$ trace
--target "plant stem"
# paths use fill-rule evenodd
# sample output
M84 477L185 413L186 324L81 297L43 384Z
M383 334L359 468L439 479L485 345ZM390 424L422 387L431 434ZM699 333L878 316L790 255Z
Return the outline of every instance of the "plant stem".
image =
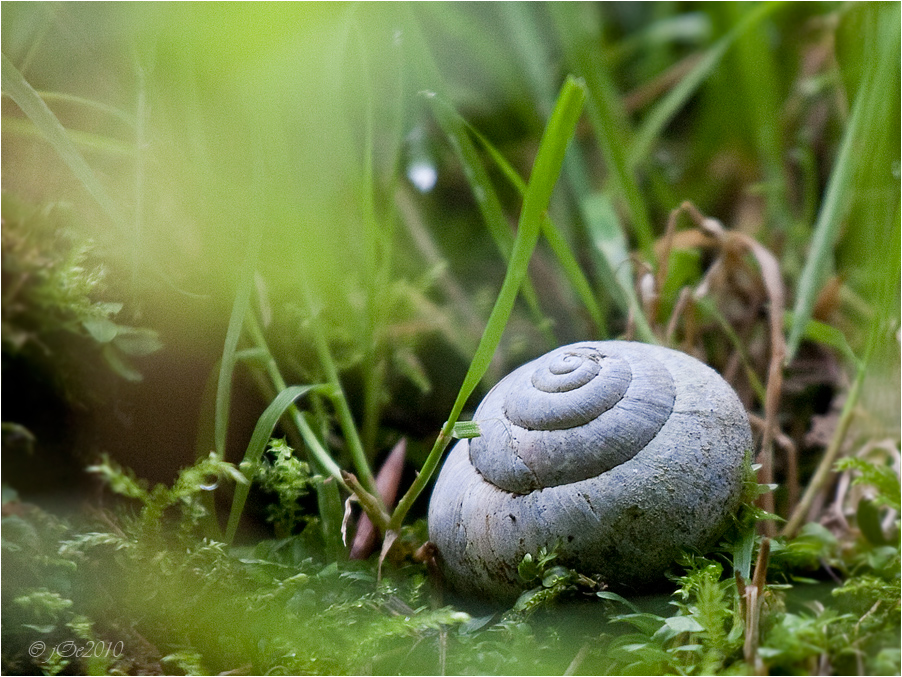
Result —
M308 310L311 312L312 325L315 347L320 364L325 371L326 381L334 387L330 397L335 409L341 429L361 484L370 494L377 495L374 475L370 467L348 403L341 385L336 365L332 357L308 284L305 280L302 284Z
M231 397L232 380L236 363L236 352L245 319L249 314L250 300L257 261L262 241L262 229L256 225L252 226L232 309L221 359L216 394L214 421L214 448L219 458L225 458L225 453Z
M865 367L866 361L862 361L857 368L856 376L843 407L834 435L802 497L789 520L782 530L781 535L787 538L793 537L797 532L804 522L816 496L823 490L827 483L853 417L866 372Z

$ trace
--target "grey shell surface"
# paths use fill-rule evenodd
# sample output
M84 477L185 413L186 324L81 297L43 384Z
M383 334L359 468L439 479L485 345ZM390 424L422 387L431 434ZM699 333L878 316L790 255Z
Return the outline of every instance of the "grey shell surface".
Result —
M612 341L577 343L557 349L511 372L490 391L475 413L481 437L459 441L448 455L433 491L428 514L430 540L436 545L447 583L464 594L487 598L513 597L525 586L516 569L525 554L558 547L560 564L598 575L612 587L637 589L658 579L683 548L707 549L720 536L738 505L753 441L746 414L734 391L716 372L694 358L674 350L638 343Z

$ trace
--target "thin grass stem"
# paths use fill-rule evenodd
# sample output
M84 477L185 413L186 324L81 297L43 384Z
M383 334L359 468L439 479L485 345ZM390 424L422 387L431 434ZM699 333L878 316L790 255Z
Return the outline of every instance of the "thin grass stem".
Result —
M605 324L604 315L588 280L582 270L565 236L550 217L546 215L542 223L542 231L571 286L582 301L598 332L603 332ZM526 183L516 170L497 148L483 135L465 120L460 118L461 123L466 126L466 130L480 143L510 183L522 196L526 189ZM449 114L460 116L445 103L438 101L436 105L448 108ZM509 230L505 229L505 235L512 244L513 238Z
M847 432L855 414L862 387L866 374L865 362L863 361L856 371L856 375L843 406L838 423L828 446L818 465L816 472L808 484L802 496L789 519L782 530L780 535L786 538L793 538L806 520L817 495L824 490L833 471L834 464L838 457Z
M484 222L498 250L506 262L510 259L514 241L514 236L505 217L501 203L487 170L467 131L467 126L462 117L447 103L435 95L431 93L428 98L435 116L449 140L461 164ZM525 278L522 291L523 297L533 316L534 322L544 336L546 342L550 348L558 344L549 322L540 307L536 290L530 279Z
M214 448L219 458L225 458L227 432L228 428L232 381L236 363L236 352L250 306L255 271L262 241L262 229L255 223L251 229L230 317L221 359L217 385L214 420Z
M225 539L227 543L231 543L235 536L243 509L250 490L250 484L253 480L269 441L278 422L281 417L297 398L301 397L317 386L292 386L280 392L263 413L258 420L244 456L239 465L239 469L247 479L247 483L240 483L236 486L226 528Z
M568 61L580 76L585 78L588 94L587 110L600 148L605 160L616 195L622 198L629 216L631 228L640 249L647 259L651 259L654 236L648 207L640 191L633 167L628 164L626 150L630 145L629 139L631 135L611 74L597 57L596 36L588 34L581 22L578 5L568 3L550 4L558 37Z
M305 280L302 284L307 307L311 314L311 327L319 363L325 373L326 380L333 388L329 398L333 405L354 466L363 487L371 494L376 495L375 479L366 456L353 416L342 388L336 365L331 353L319 313L316 307L308 285Z
M430 480L452 436L453 429L467 401L487 370L511 313L519 290L526 276L528 264L541 233L541 223L548 208L553 190L561 170L564 155L582 111L585 94L585 84L571 76L564 83L556 105L542 138L524 199L515 241L506 275L481 340L447 420L412 486L399 502L390 520L389 529L397 530L416 499Z

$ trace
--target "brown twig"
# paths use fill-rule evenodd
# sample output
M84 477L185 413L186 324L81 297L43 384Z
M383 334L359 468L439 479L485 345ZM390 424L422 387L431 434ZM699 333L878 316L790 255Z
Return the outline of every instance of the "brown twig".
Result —
M743 649L744 660L753 668L755 674L759 675L766 674L765 666L758 653L761 614L764 598L764 591L770 551L770 539L765 537L761 542L751 583L746 584L738 573L736 574L745 624L745 639Z
M730 254L746 251L756 259L769 302L770 356L764 406L765 424L758 458L762 465L760 481L765 484L772 484L774 477L773 448L774 438L778 431L777 416L782 388L782 370L786 349L782 327L785 304L785 295L778 261L772 253L753 238L742 232L726 231L719 221L703 215L693 204L686 202L681 207L692 217L699 229L715 238L720 244L721 254L709 270L702 284L709 281L718 264ZM766 493L761 498L761 507L772 514L775 510L773 493ZM768 536L774 535L775 528L772 522L764 522L765 531Z
M677 301L672 312L665 331L665 345L671 346L673 341L673 337L676 331L676 327L679 320L684 314L687 308L694 300L691 288L687 287L683 287L680 291Z
M346 486L356 495L358 500L366 513L371 518L378 528L384 530L387 528L390 517L382 508L379 501L362 486L356 476L346 471L342 470L342 478Z
M774 442L782 449L786 456L788 468L788 474L797 478L797 465L798 451L796 446L791 437L778 428L774 435ZM798 493L797 481L787 480L787 484L790 491L790 510L792 510L798 501L798 495L791 496ZM749 423L755 428L763 432L766 426L766 420L754 414L748 413Z

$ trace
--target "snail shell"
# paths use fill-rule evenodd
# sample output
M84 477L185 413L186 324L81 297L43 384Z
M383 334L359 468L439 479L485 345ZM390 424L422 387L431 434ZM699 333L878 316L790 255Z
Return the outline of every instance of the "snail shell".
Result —
M461 593L488 598L514 597L525 586L516 569L525 554L558 548L558 563L599 576L612 587L638 589L657 580L683 549L706 549L722 534L738 507L753 442L747 416L733 389L712 369L679 351L637 343L613 341L577 343L559 348L513 371L491 390L476 410L481 436L458 442L449 454L434 488L428 514L430 540L436 545L447 582Z

